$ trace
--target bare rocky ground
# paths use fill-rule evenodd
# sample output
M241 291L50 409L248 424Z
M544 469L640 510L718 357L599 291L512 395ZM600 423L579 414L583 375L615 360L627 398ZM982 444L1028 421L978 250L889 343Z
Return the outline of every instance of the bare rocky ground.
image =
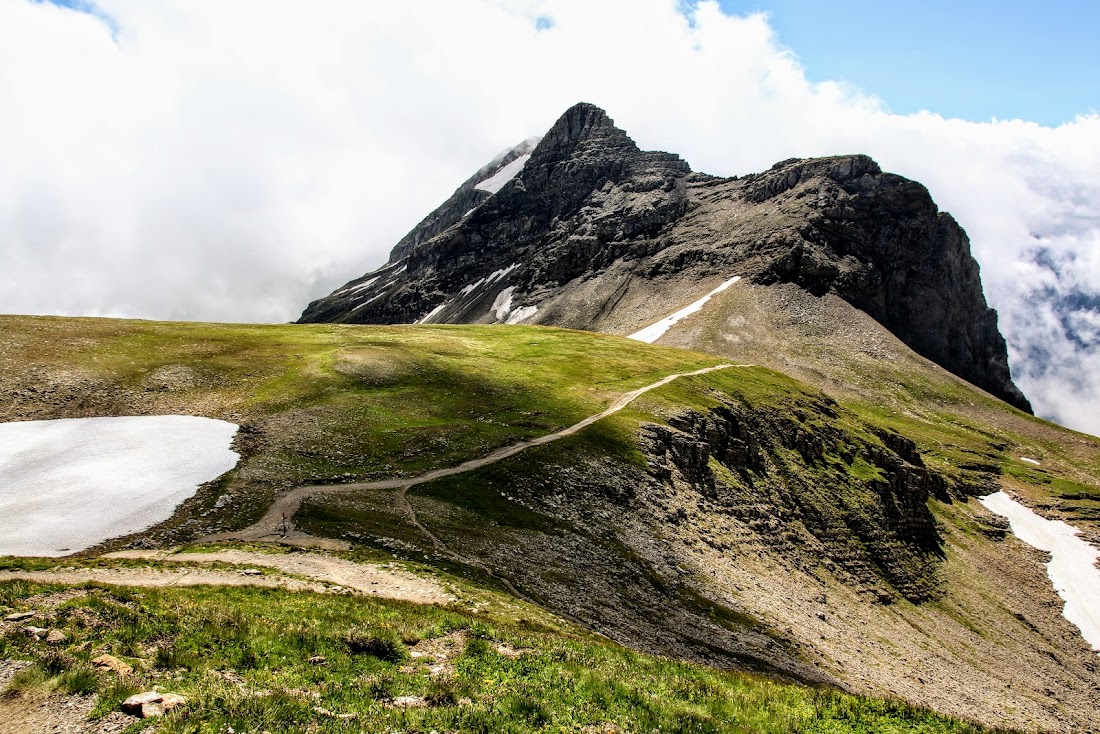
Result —
M1100 731L1100 659L1061 614L1062 604L1045 573L1045 555L1010 537L999 543L973 538L945 523L949 551L942 570L944 594L938 600L917 605L895 598L884 604L876 599L876 590L841 580L826 570L791 561L790 555L731 518L701 512L695 495L661 498L666 507L682 502L692 521L656 530L647 520L660 510L656 505L626 514L609 504L601 508L617 531L615 541L626 544L652 568L666 569L665 583L697 592L700 597L750 615L771 631L769 636L742 633L737 645L759 656L779 657L779 649L793 650L831 684L862 694L902 698L952 715L1025 730L1068 732ZM617 597L627 597L635 609L660 614L660 594L601 556L590 535L599 529L581 524L581 532L553 536L515 532L514 547L524 547L523 562L512 560L500 544L476 547L457 532L441 533L448 543L475 557L480 554L523 589L534 590L551 608L569 611L622 643L645 650L667 632ZM723 630L666 602L665 617L684 616L675 626L716 642ZM587 574L583 589L564 577L570 567L601 567ZM986 514L973 499L964 507L945 507L947 512ZM429 501L420 499L423 516L446 517L443 507L428 513ZM582 511L599 515L589 504Z
M5 690L17 672L32 663L25 661L0 660L0 734L116 734L125 730L135 719L119 712L114 712L97 721L89 721L88 717L95 704L95 696L24 694L11 694Z
M425 604L444 604L455 600L455 596L436 581L418 576L389 564L365 564L316 553L265 553L228 549L219 551L200 553L180 553L158 550L123 551L107 554L102 558L150 560L160 564L178 564L181 568L141 567L97 568L61 568L40 571L0 570L0 581L13 580L70 584L99 583L145 587L213 585L232 586L256 586L323 593L355 593ZM214 564L228 564L244 568L229 569L214 567ZM259 568L273 569L279 573L265 574Z
M122 551L105 555L104 558L143 558L165 563L193 564L226 563L240 566L269 568L298 577L310 578L311 590L332 591L348 590L379 597L425 604L446 604L457 599L438 582L403 570L393 564L373 564L359 563L334 556L316 553L262 553L231 549L202 553L166 553L162 551ZM291 583L294 579L275 576L280 582ZM251 574L245 578L262 580L267 577Z

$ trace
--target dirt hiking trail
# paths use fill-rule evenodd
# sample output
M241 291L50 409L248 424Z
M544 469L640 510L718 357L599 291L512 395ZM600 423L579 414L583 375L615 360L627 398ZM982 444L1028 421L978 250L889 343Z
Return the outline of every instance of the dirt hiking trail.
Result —
M733 367L751 367L755 365L723 364L690 372L669 375L653 383L623 394L616 399L604 410L556 432L498 449L487 455L452 467L437 469L415 477L333 485L306 485L295 488L277 498L259 521L241 530L215 534L203 539L212 542L231 540L280 542L284 544L334 548L347 547L340 541L317 538L297 529L292 522L304 500L311 497L369 490L396 490L396 501L411 523L427 537L437 549L445 549L443 542L421 523L407 498L407 492L412 487L446 477L471 472L511 457L529 448L554 442L572 435L600 420L621 410L644 393L668 384L678 378L696 376Z
M123 551L106 554L100 558L115 559L148 560L161 564L178 564L182 568L174 569L134 567L106 568L65 568L42 571L0 571L0 581L17 579L45 583L79 584L92 582L132 586L159 587L209 585L272 587L294 591L335 592L356 592L366 595L425 604L444 604L457 600L439 582L396 568L390 563L374 564L360 563L319 553L268 553L228 549L206 553L178 553L170 551ZM215 563L246 567L235 569L208 566ZM259 568L272 569L280 573L264 574ZM190 564L200 564L201 568L183 568Z
M152 561L161 564L197 564L200 568L127 567L109 568L65 567L42 571L13 570L0 572L0 579L69 584L104 583L128 586L161 587L206 585L255 586L333 593L355 593L428 604L453 602L457 598L437 582L385 564L365 564L318 553L269 553L232 549L201 553L181 553L170 550L130 550L104 554L102 558ZM724 364L689 372L673 374L619 396L606 409L554 433L498 449L485 456L452 467L433 470L416 477L334 485L310 485L297 487L278 498L258 522L241 530L207 536L204 541L247 541L326 549L345 549L349 545L342 541L315 537L295 528L292 520L305 498L367 490L394 490L396 504L442 556L480 569L501 582L514 596L531 601L510 582L480 562L452 551L420 521L406 494L411 487L445 477L470 472L509 458L529 448L561 440L623 409L639 396L682 377L695 376L733 367L754 366ZM227 564L246 568L230 569L210 564ZM270 569L278 573L263 573L259 568Z

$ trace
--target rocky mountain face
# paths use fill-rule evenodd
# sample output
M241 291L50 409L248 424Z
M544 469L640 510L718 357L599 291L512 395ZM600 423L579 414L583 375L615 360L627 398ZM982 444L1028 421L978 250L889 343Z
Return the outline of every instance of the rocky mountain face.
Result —
M567 111L541 140L533 138L504 153L479 171L396 245L387 265L308 305L300 322L397 323L529 323L628 334L670 315L735 275L747 285L794 284L817 297L832 293L871 316L919 354L1028 413L1031 405L1012 381L995 311L987 306L966 233L948 213L940 212L923 185L882 171L870 157L858 155L780 162L764 173L729 179L692 172L687 162L669 153L642 151L599 107L580 103Z

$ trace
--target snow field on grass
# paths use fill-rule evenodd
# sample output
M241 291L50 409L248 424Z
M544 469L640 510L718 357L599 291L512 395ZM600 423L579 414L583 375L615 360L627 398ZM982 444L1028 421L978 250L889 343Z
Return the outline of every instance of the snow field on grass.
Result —
M1100 653L1100 570L1095 565L1100 555L1100 551L1078 536L1079 531L1065 522L1046 520L1002 491L980 498L980 502L994 513L1008 519L1012 531L1022 542L1051 554L1051 559L1047 566L1047 572L1056 591L1065 602L1062 615L1080 630L1083 638Z
M741 276L736 276L726 281L698 300L662 319L626 337L652 344L662 336L675 324L688 316L697 312L715 295L722 292L740 280Z
M59 556L91 547L106 540L144 530L169 518L183 501L192 496L201 484L214 480L235 466L240 457L230 447L239 426L224 421L192 416L169 416L104 417L0 423L0 555Z

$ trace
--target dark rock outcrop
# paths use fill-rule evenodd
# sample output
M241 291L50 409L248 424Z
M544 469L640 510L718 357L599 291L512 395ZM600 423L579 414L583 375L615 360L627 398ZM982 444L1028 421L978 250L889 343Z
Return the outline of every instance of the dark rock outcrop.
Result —
M536 323L619 333L655 321L707 292L706 284L738 274L759 284L794 283L818 296L832 291L879 322L918 353L1015 406L1030 412L1030 405L1012 381L995 311L987 306L965 232L950 215L939 211L924 186L882 170L865 155L783 161L765 172L739 178L721 178L695 173L675 154L642 151L598 107L580 103L566 112L540 141L527 140L476 173L395 247L386 266L309 305L301 322L400 323ZM496 193L486 189L486 180L495 180Z
M796 414L782 414L771 408L747 409L734 401L703 413L689 409L668 418L668 425L643 424L638 438L653 478L662 483L689 488L720 513L737 519L782 549L825 557L850 579L885 601L895 592L916 603L935 597L943 542L927 502L933 497L949 501L947 478L926 468L913 442L893 432L868 428L869 436L842 432L829 419L833 407L825 398L803 402Z

